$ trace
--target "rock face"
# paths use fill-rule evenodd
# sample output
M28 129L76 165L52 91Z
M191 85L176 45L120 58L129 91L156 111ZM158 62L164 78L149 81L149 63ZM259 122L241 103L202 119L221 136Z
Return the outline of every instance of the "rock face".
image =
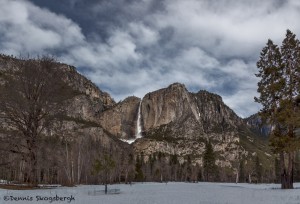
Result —
M100 113L108 109L116 104L115 102L108 93L102 91L88 79L80 74L76 71L75 67L60 63L57 63L55 68L62 80L66 82L72 89L72 93L69 93L69 100L65 102L65 106L63 108L67 116L71 117L85 119L83 120L98 122ZM0 55L0 74L9 70L18 70L18 63L19 59L14 58L3 55ZM0 78L0 85L1 83L1 76Z
M112 134L117 136L118 138L123 139L131 139L135 137L137 128L136 125L138 111L140 100L139 98L135 97L129 97L124 100L125 101L120 102L108 110L103 112L100 117L99 121L102 126Z
M64 64L57 64L60 65L56 68L59 69L61 73L62 72L61 76L63 80L67 82L73 89L84 95L88 96L93 99L98 99L101 103L101 112L109 108L114 105L115 105L115 102L108 93L102 91L94 84L89 80L80 74L76 71L75 67Z
M259 135L262 135L260 136L264 137L268 138L271 131L271 126L267 124L263 123L263 122L258 114L254 114L249 117L244 119L244 121L248 124L246 125Z
M115 102L108 93L102 91L88 79L77 72L74 67L60 63L56 63L55 69L59 74L60 78L70 86L71 90L68 94L68 100L66 100L61 108L63 110L60 114L60 116L51 128L44 132L50 135L61 134L75 137L73 139L79 136L86 135L86 137L92 137L96 140L101 140L105 146L111 146L112 143L116 148L119 144L123 145L124 143L115 139L116 137L108 131L101 127L100 118L106 116L101 114L107 110L111 110L112 107L116 106ZM14 58L0 54L0 85L6 82L5 81L4 73L10 71L16 71L19 69L18 65L19 59ZM0 125L0 130L6 127ZM110 130L110 127L106 128Z
M146 94L142 101L142 118L144 131L146 132L152 129L168 123L179 124L189 123L189 129L193 129L194 125L198 127L197 132L201 134L213 132L220 132L235 129L244 122L237 116L231 109L224 104L221 97L215 94L210 93L206 91L200 91L197 93L189 93L183 84L175 83L164 89ZM182 135L189 135L188 138L192 138L191 137L186 129L187 133Z
M194 96L196 103L199 116L200 114L200 119L203 125L204 129L206 133L220 132L236 130L238 126L239 126L243 123L242 119L237 116L228 106L226 106L219 95L213 94L206 91L199 91L199 92L195 94L191 94Z
M192 107L191 100L189 94L184 85L177 83L169 86L168 88L159 90L151 93L146 94L142 101L141 108L144 131L146 131L177 120L188 115L193 114L197 118L195 107Z
M240 152L246 155L246 151L238 145L239 141L238 127L243 124L243 120L236 115L231 109L224 104L221 97L215 94L210 93L206 91L200 91L197 93L189 93L183 84L175 83L166 88L146 94L142 100L141 109L144 138L138 140L133 144L136 152L150 155L155 152L162 152L166 154L177 154L183 159L188 155L192 155L196 163L202 164L202 157L205 147L205 142L209 140L214 143L214 149L219 156L218 164L221 166L231 166L230 162L234 160Z

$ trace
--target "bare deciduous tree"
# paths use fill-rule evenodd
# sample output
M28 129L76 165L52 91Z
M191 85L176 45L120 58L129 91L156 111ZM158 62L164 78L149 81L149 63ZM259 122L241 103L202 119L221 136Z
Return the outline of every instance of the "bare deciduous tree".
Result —
M6 77L1 89L0 104L0 117L4 122L10 131L9 131L7 139L7 150L13 153L20 155L27 164L29 169L28 176L29 177L28 181L34 186L37 182L37 159L39 144L39 138L44 131L51 123L54 114L58 112L60 106L65 97L64 93L68 87L62 80L56 71L57 67L57 63L51 58L44 57L40 59L16 60L14 67L17 67L6 72L5 73Z

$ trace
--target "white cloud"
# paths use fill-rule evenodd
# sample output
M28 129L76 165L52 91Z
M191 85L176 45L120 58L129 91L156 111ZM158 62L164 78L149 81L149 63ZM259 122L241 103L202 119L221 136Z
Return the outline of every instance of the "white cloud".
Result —
M116 31L115 31L109 39L108 42L108 44L110 47L109 51L112 58L117 59L117 60L120 64L129 60L137 60L140 58L139 53L136 52L136 46L131 37L127 32L123 32L118 30Z
M0 24L1 44L0 51L4 53L18 55L23 53L36 54L42 54L51 49L66 49L84 41L84 37L81 32L80 27L70 20L62 16L57 15L45 9L40 8L27 1L1 0L0 3Z
M253 114L257 112L261 107L258 103L254 103L254 96L258 95L254 89L240 89L234 94L230 96L223 96L223 101L231 108L241 117L244 118L250 116L250 114Z
M135 38L135 40L139 45L144 46L148 46L152 45L158 41L159 36L157 32L148 27L141 23L129 23L129 31L131 35Z
M254 103L253 98L256 93L256 84L258 79L254 75L256 68L255 63L262 48L269 38L280 44L287 28L300 35L300 26L298 22L300 18L300 5L298 0L290 0L286 1L272 0L263 1L259 0L228 0L224 1L216 0L148 0L127 2L121 1L115 5L113 1L101 1L95 3L82 14L77 12L76 17L89 13L89 17L94 17L94 21L89 23L93 26L98 26L94 33L85 33L81 30L84 26L66 17L35 5L27 0L0 0L0 52L8 54L59 54L58 58L64 62L80 67L90 68L82 72L101 88L105 86L117 101L129 95L135 95L141 97L148 92L167 86L171 83L176 82L184 83L188 88L213 90L224 97L224 101L240 115L245 116L255 113L258 109L258 104ZM75 4L83 0L71 0L72 9L76 9ZM108 13L115 10L117 13Z
M175 60L180 64L181 68L183 68L198 67L202 69L208 69L215 68L219 66L219 64L218 60L210 56L198 47L191 47L186 50L183 50L183 51L179 59Z
M175 0L165 0L166 11L156 15L156 20L160 29L171 26L175 29L175 37L174 41L188 45L193 46L197 45L219 57L247 57L257 53L257 49L269 38L276 40L281 39L286 29L291 28L295 32L300 32L299 27L296 21L300 17L299 8L286 4L276 7L275 1L261 1L257 0L249 1L207 1L189 0L185 1Z

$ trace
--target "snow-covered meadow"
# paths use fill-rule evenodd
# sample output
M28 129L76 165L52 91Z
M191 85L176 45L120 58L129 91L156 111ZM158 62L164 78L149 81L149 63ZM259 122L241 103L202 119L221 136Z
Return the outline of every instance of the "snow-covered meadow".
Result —
M16 203L20 204L39 203L55 203L98 204L227 204L261 204L295 204L300 203L300 189L286 190L280 190L278 184L244 184L222 183L170 183L136 183L132 185L119 184L109 185L109 189L120 189L120 194L114 194L104 195L102 191L105 186L98 186L84 185L76 187L60 187L52 189L28 190L16 191L18 190L8 190L0 189L0 204L11 204ZM20 201L12 200L19 198L27 199ZM48 199L46 200L37 200L37 198ZM300 183L295 185L295 187L300 187ZM57 198L51 202L50 198ZM56 200L59 198L63 200L60 201Z

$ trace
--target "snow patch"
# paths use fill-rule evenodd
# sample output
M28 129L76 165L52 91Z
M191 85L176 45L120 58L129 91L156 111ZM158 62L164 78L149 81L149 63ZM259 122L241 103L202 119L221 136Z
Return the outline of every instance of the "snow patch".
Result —
M137 138L133 138L135 139L127 139L129 140L125 139L120 139L120 140L129 144L131 144L136 141Z
M17 191L11 190L0 189L0 203L6 203L13 204L17 203L28 204L50 204L49 200L40 201L36 201L36 196L49 197L55 197L56 195L60 197L69 197L73 196L74 200L69 203L73 204L80 204L84 203L93 204L103 203L108 204L141 204L139 203L148 204L156 203L171 204L193 204L198 203L209 204L213 203L224 204L228 203L233 204L254 204L271 204L294 203L300 203L299 190L280 190L280 184L266 184L224 183L205 183L207 182L191 183L170 182L166 183L133 183L133 185L118 184L112 185L108 185L108 189L120 189L120 194L110 194L106 195L102 194L92 194L89 192L99 192L104 190L104 185L80 185L76 187L61 187L50 189L22 190ZM33 201L10 201L4 202L5 196L22 197L32 197ZM294 183L295 188L300 188L300 183ZM52 203L68 203L67 201L55 202Z
M265 155L269 157L271 157L271 155L265 152Z
M251 142L253 143L254 141L254 139L248 136L247 135L247 139Z

